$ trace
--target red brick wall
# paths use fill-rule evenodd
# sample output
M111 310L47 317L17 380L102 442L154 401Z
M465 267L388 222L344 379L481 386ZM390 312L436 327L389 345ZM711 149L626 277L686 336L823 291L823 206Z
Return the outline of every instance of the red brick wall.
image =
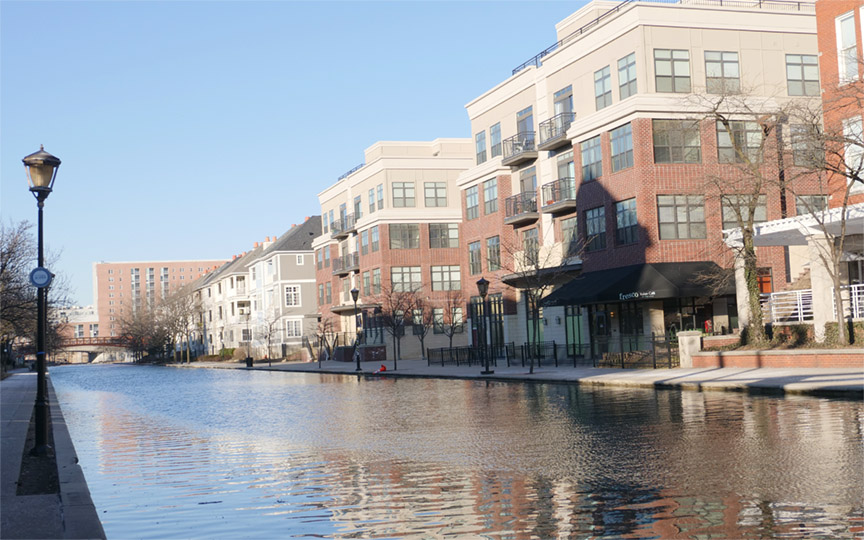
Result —
M720 367L749 368L849 368L864 369L864 349L853 351L814 351L813 353L793 354L776 351L768 351L754 352L750 354L722 352L708 352L696 353L692 356L694 368L716 368Z

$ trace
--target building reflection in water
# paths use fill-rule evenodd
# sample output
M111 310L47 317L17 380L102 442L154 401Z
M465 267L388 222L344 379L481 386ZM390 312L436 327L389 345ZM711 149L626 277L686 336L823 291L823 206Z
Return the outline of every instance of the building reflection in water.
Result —
M664 391L429 380L369 380L356 377L170 370L127 367L53 369L52 377L95 501L111 537L218 536L269 537L294 534L333 537L426 537L487 535L496 538L683 538L846 537L862 532L862 410L860 402L802 398L778 398L730 393Z

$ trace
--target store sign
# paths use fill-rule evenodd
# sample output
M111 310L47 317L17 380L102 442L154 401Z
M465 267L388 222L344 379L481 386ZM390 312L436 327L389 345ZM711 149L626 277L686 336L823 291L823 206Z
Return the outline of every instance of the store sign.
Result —
M656 296L656 291L636 291L629 293L619 293L619 299L623 301L648 298L652 298Z

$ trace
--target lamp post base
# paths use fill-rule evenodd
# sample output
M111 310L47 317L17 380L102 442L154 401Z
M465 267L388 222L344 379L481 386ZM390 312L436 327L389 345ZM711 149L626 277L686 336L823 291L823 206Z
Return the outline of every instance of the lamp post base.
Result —
M481 375L489 375L494 374L494 371L492 370L485 370L480 372Z

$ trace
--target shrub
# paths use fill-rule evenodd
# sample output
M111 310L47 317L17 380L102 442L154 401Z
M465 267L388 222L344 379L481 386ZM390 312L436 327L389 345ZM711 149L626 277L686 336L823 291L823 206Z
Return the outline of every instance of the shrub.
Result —
M224 348L219 351L218 355L220 360L226 360L232 358L234 354L235 350L234 348Z
M856 321L846 320L847 332L851 344L860 345L864 344L864 321ZM825 345L839 345L839 340L838 323L834 320L825 324Z
M813 339L812 326L801 324L797 325L781 326L773 328L773 334L772 345L782 345L792 347L802 347L808 345Z

